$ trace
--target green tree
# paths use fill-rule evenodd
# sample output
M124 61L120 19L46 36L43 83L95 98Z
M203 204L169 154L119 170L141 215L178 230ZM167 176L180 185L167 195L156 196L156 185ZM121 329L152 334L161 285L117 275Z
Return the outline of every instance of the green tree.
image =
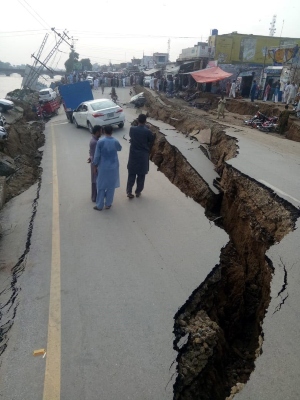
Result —
M76 63L78 63L79 58L79 54L73 50L72 50L69 55L69 56L68 60L64 63L66 70L67 73L73 72L75 68L74 68Z
M79 61L82 66L82 71L92 71L93 69L93 67L89 58L84 58Z

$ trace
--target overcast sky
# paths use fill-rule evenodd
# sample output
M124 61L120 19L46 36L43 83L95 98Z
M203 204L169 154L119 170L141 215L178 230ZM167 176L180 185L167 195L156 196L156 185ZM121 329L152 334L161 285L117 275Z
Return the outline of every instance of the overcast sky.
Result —
M50 28L54 27L61 32L65 28L74 39L75 50L80 54L80 58L90 58L92 63L106 64L110 62L115 63L130 61L132 57L140 58L143 54L150 55L154 52L167 52L169 37L170 39L170 59L174 62L178 57L182 48L191 47L199 41L206 41L212 29L219 29L219 35L236 31L242 33L268 35L273 14L277 14L276 36L289 37L300 37L300 0L292 0L271 2L259 0L248 2L216 0L212 2L195 1L179 2L168 0L154 0L150 2L134 0L121 1L93 0L77 2L53 0L49 2L38 0L2 0L1 14L0 43L0 60L14 64L32 64L31 53L36 54L46 33L51 32ZM47 64L53 68L63 68L70 48L65 43L58 48L62 50ZM52 32L41 58L44 60L56 42Z

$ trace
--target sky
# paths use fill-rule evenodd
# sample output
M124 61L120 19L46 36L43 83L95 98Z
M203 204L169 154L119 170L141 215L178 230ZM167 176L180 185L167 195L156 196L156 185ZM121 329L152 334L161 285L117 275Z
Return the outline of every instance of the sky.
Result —
M130 62L133 57L140 58L144 55L151 55L155 52L168 52L168 39L170 39L170 60L175 62L183 48L192 47L199 41L206 41L212 29L218 29L219 35L234 32L269 36L269 29L273 14L277 15L276 36L300 38L300 27L299 23L300 7L299 0L276 1L271 3L266 1L256 0L246 4L235 0L230 2L216 0L212 3L203 1L177 2L169 0L153 0L149 2L134 0L121 1L97 0L77 2L53 0L49 3L38 0L3 0L0 34L0 61L9 62L13 65L33 63L32 53L36 55L46 33L50 33L40 59L44 60L55 44L57 39L51 30L52 26L59 32L67 31L80 58L90 58L92 63L104 64L126 62ZM49 61L48 66L55 68L63 68L71 48L64 42L59 48L59 52Z

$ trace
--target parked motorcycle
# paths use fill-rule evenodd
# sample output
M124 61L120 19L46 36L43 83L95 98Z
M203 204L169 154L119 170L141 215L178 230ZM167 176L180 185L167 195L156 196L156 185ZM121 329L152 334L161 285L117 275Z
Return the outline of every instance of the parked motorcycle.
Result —
M258 127L259 130L266 133L273 132L275 132L278 126L278 117L273 117L263 123L259 126Z
M258 111L253 117L248 120L244 120L245 125L250 126L254 128L258 128L260 126L265 122L269 120L270 120L270 118Z

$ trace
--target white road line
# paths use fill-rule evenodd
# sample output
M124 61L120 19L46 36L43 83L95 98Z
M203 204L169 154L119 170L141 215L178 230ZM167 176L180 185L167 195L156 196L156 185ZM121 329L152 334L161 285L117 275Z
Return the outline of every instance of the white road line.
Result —
M297 199L276 187L265 181L260 179L259 182L260 182L274 191L279 193L284 196L289 198L296 202L300 203L300 200Z

